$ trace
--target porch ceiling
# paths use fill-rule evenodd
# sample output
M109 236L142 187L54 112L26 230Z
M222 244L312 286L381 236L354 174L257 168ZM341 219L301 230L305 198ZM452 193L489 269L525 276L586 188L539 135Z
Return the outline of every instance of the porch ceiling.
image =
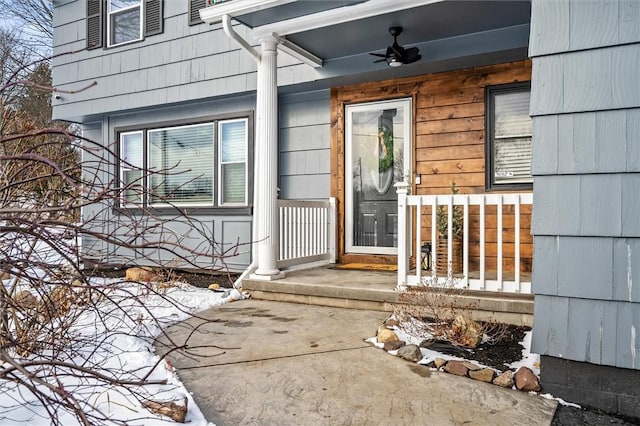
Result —
M401 45L408 46L467 35L528 24L530 20L530 2L519 1L443 1L381 15L331 25L287 35L288 39L326 60L346 57L363 53L383 51L393 41L387 30L392 26L402 26L404 29L398 40ZM428 59L430 51L424 51L422 56Z
M324 60L324 67L317 69L318 78L344 84L378 78L388 78L390 69L386 63L372 63L376 59L369 52L381 53L393 42L387 28L401 25L404 29L397 42L406 47L418 46L424 59L416 63L393 69L394 78L473 66L527 59L531 9L531 0L350 0L321 2L304 0L274 0L274 7L253 11L230 12L233 17L253 27L253 36L277 33ZM237 1L239 7L242 0L234 0L223 4L230 7Z

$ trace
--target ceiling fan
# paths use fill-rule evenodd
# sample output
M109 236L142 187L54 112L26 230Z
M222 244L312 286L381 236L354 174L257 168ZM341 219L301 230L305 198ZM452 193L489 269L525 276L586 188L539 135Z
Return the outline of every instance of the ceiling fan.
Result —
M402 33L403 27L399 26L389 27L389 32L394 38L393 44L387 48L385 54L377 53L369 53L370 55L382 58L373 62L377 63L386 61L389 66L398 67L404 64L408 64L413 63L421 59L421 56L417 47L412 47L406 49L399 45L396 38Z

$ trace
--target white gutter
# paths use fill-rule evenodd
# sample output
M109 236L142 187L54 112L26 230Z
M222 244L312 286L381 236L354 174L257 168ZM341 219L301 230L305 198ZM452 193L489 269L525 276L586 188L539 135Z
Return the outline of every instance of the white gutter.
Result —
M200 16L202 20L208 23L213 23L220 22L224 15L236 16L271 8L296 1L297 0L235 0L231 1L227 1L210 6L200 10Z
M250 54L257 63L260 63L261 59L260 53L244 39L240 35L236 33L231 24L231 17L226 14L222 16L222 22L224 31L226 35L230 38L234 40L246 51Z
M251 263L234 282L233 284L233 288L237 289L241 289L243 281L251 274L254 273L257 268L257 260L253 259Z
M323 60L315 55L290 41L274 33L269 35L276 38L279 43L278 45L281 50L298 60L314 68L319 68L323 66ZM226 35L234 40L246 51L252 56L257 63L259 63L261 59L261 54L234 30L231 24L231 16L225 14L222 17L223 28Z

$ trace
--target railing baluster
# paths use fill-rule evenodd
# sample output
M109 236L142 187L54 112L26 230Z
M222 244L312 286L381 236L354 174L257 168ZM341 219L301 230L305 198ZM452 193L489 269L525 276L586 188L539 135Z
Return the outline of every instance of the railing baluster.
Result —
M520 280L520 197L517 193L515 204L515 262L514 269L515 277L516 291L521 293Z
M300 250L300 247L302 243L302 236L303 232L302 227L302 221L300 216L302 216L301 212L302 208L298 207L296 209L296 247L295 256L298 257L302 257L302 254Z
M432 199L431 210L431 217L432 227L431 225L432 233L431 237L432 247L432 261L431 270L432 276L434 276L437 268L437 212L437 198L435 195ZM431 283L434 285L437 283Z
M503 196L499 195L498 199L497 208L497 243L498 247L497 260L497 280L498 290L502 290L503 284L503 219L503 215L502 211L503 203Z
M447 239L447 279L453 275L452 267L453 241L453 231L452 227L453 219L453 196L447 196L447 228L448 232Z
M318 210L315 208L309 208L309 215L311 224L310 226L312 233L312 241L309 245L308 251L308 255L311 256L315 254L319 243L318 232L318 225L317 216Z
M418 198L416 206L416 241L416 275L419 283L421 282L422 272L422 222L422 199Z
M285 218L285 214L284 210L287 208L278 205L278 221L280 224L280 233L281 237L279 242L278 240L278 258L281 259L284 257L284 247L287 242L288 241L284 238L283 231L287 229L284 225Z
M480 283L481 289L486 289L486 278L485 274L486 264L486 234L485 236L486 228L485 203L485 199L483 196L481 199L479 209L480 207Z
M469 196L465 195L463 201L463 266L463 278L464 286L467 287L469 286Z

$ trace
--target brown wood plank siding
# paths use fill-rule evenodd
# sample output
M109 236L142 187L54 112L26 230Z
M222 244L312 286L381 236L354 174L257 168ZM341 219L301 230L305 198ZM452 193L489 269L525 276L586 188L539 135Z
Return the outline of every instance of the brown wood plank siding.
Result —
M365 262L396 263L396 257L344 254L344 107L348 104L411 97L414 105L413 118L414 143L413 156L413 171L421 177L421 185L413 185L412 192L418 194L449 194L453 181L462 193L485 193L484 96L485 86L531 80L531 61L521 61L512 63L467 69L395 80L388 80L334 88L331 92L332 195L338 199L338 255L341 262ZM521 271L530 271L533 247L530 231L530 208L523 207L521 217ZM486 264L488 270L496 270L496 220L495 209L487 208L488 222L486 226ZM507 232L505 238L503 267L508 271L514 268L513 232L514 219L505 206L502 226ZM479 239L479 216L472 211L470 224L471 256L471 267L476 268L478 264L479 249L477 243ZM430 240L430 223L422 223L423 239Z

